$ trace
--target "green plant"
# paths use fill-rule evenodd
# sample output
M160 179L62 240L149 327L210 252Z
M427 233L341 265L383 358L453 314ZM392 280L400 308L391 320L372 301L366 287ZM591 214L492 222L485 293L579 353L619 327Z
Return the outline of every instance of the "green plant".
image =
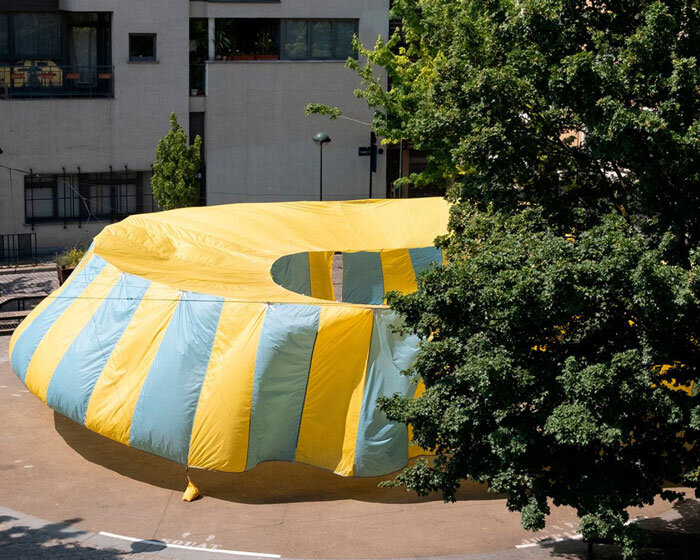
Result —
M376 110L373 128L390 143L406 140L429 153L427 170L409 178L416 184L438 184L448 188L452 206L448 235L440 240L449 264L426 274L414 295L389 297L390 304L405 316L407 328L426 338L412 373L422 376L427 391L417 400L388 399L383 406L389 418L412 424L416 443L436 453L434 462L419 462L398 477L398 482L420 493L439 491L450 501L463 478L477 479L508 496L508 508L520 511L525 528L540 529L552 503L576 508L584 537L611 537L623 546L626 557L633 557L640 533L627 524L627 507L680 496L663 488L664 480L698 489L700 466L700 404L697 392L673 391L661 382L660 369L688 390L700 376L700 221L697 210L700 205L700 8L695 0L608 2L596 0L395 0L393 15L401 20L400 30L387 42L380 39L372 49L360 47L361 59L347 61L364 81L357 94ZM311 106L313 112L336 112Z
M232 20L228 19L216 19L214 38L215 48L216 55L230 55L233 50L233 42L230 36L232 25Z
M256 52L260 54L267 54L265 55L276 54L277 48L271 33L268 31L263 31L258 34L256 42Z
M58 267L63 268L75 268L86 253L86 249L75 246L57 255L55 261Z
M177 120L175 113L170 114L170 130L158 143L154 165L152 181L153 195L160 209L164 210L197 205L199 200L201 157L201 139L198 135L191 145L187 146L187 136Z

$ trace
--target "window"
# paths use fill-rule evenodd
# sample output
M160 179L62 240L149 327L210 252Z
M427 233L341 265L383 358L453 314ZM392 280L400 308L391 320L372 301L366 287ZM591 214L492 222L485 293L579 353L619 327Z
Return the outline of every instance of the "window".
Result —
M52 218L56 215L56 187L57 185L56 176L27 176L25 180L25 214L27 222L39 221Z
M62 56L63 28L60 13L18 13L13 16L14 42L14 54L16 58L33 60L40 59L60 60Z
M156 61L156 34L139 34L133 33L129 35L129 61L147 61L151 62Z
M112 97L113 87L113 72L111 54L111 18L109 13L97 12L65 12L0 12L0 87L8 93L10 98L97 97Z
M134 213L151 212L157 209L152 193L150 172L121 171L115 172L80 174L54 174L30 175L25 178L25 222L31 224L45 222L83 222L93 219L115 221Z
M279 58L279 40L280 20L273 18L216 18L214 40L216 59L221 60L249 60L260 59L273 60Z
M4 14L0 14L0 59L9 57L10 52L9 43L9 16Z
M333 58L332 37L332 26L331 22L321 22L315 21L310 23L310 54L311 58Z
M356 57L357 53L352 45L353 37L357 34L358 26L357 20L282 20L282 58L288 60L306 60L310 59L327 60L344 60L350 57Z
M294 60L302 60L308 58L308 26L306 21L292 20L288 20L283 23L284 32L283 55L285 59Z

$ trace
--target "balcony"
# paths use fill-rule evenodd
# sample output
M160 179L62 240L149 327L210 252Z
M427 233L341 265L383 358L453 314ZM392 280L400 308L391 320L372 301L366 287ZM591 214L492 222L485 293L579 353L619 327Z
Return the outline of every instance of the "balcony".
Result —
M50 61L24 61L13 64L0 64L0 98L44 99L49 98L112 98L114 91L114 71L113 66L59 66Z

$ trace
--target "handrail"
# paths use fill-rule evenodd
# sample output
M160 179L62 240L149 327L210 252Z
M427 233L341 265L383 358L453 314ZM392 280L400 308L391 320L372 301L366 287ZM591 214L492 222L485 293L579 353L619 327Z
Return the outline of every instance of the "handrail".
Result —
M89 98L104 97L113 97L114 67L110 66L57 65L50 61L19 61L13 64L0 63L0 98L40 98L63 97L85 97Z

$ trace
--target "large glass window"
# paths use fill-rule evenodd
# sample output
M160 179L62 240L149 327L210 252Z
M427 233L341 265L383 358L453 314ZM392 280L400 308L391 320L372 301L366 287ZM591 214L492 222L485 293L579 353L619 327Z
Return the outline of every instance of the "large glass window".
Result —
M358 56L352 46L353 38L357 32L358 24L357 20L282 20L282 58L289 60L320 59L324 60L344 60L349 57Z
M9 42L9 20L8 16L4 14L0 14L0 59L8 57L10 53Z
M332 23L327 21L314 21L310 23L310 50L311 58L325 58L323 59L333 58L332 29Z
M284 22L284 37L283 52L284 58L292 60L299 60L308 58L308 37L307 32L308 28L306 20L288 20Z
M273 18L216 18L214 40L217 60L273 60L278 59L280 54L279 45L280 20Z
M60 13L18 13L13 16L14 40L14 53L16 58L33 60L38 59L60 59L62 52L62 27Z
M334 45L336 57L344 59L356 56L356 52L353 46L353 41L354 37L357 33L357 22L336 22L335 45Z

